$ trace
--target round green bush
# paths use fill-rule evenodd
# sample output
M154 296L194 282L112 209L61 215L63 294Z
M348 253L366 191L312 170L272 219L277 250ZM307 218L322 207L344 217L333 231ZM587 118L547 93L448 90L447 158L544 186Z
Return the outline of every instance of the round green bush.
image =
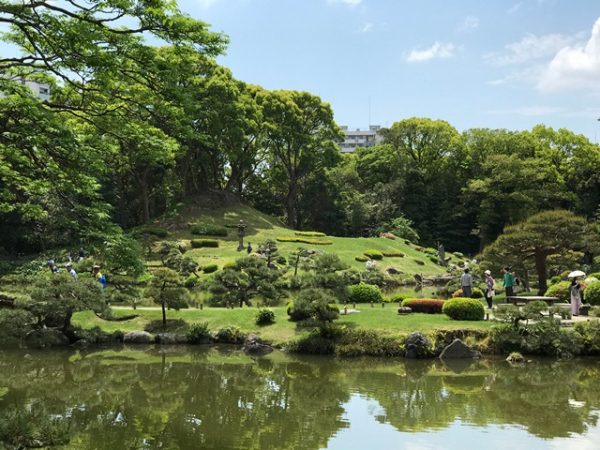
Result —
M365 256L359 256L355 257L355 260L359 262L364 262L368 261L368 258Z
M301 291L297 298L292 302L288 303L287 312L291 321L297 321L309 319L313 319L320 322L330 322L338 317L339 313L339 309L331 304L336 300L332 296L325 291L320 289L309 288Z
M546 291L545 295L549 297L556 297L562 302L570 302L570 281L561 281L557 283L550 286Z
M364 255L374 260L382 260L384 257L383 253L381 251L372 249L364 252Z
M204 247L215 248L219 247L219 243L217 240L205 239L192 239L191 242L192 248L202 248Z
M479 300L467 298L454 298L445 302L442 309L442 312L452 319L457 320L470 320L474 321L479 320L483 320L485 313L484 306Z
M600 282L594 282L586 287L584 294L584 298L585 302L595 306L600 304Z
M398 294L390 296L384 298L384 302L389 303L402 303L405 299L409 298L409 296L405 294Z
M400 252L391 251L389 252L383 252L384 257L404 257L405 255L404 253Z
M258 325L267 325L275 323L275 314L272 309L266 308L261 308L257 313L255 317L255 323Z
M285 257L283 256L278 256L276 259L276 263L280 265L286 265L287 263L287 261Z
M549 281L549 285L553 285L558 283L562 281L561 277L559 276L552 276Z
M210 342L211 337L209 327L207 321L202 323L196 323L191 325L187 333L188 343L193 344L206 344Z
M425 265L425 262L419 259L413 259L413 261L417 264L422 266Z
M350 287L350 293L349 300L354 303L381 303L383 300L383 296L379 287L361 282L361 283L354 285Z
M207 274L215 272L218 270L218 265L216 264L209 264L207 265L202 267L202 271Z

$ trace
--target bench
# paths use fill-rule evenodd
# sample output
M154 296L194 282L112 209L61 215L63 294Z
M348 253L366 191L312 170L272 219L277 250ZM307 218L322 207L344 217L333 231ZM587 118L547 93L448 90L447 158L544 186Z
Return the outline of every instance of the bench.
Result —
M534 296L510 296L506 298L508 302L514 305L521 304L525 304L536 301L544 301L550 306L560 301L560 299L556 297Z

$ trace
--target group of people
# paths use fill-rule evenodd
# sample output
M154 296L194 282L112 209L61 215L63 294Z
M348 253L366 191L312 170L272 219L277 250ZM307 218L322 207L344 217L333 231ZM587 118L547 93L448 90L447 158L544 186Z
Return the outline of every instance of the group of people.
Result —
M101 271L101 266L96 264L92 266L91 273L95 280L96 279L103 289L107 287L107 278ZM74 280L78 280L78 275L73 265L73 259L71 255L68 256L68 261L65 265L65 269ZM46 262L49 269L53 274L60 273L61 269L58 267L53 259L50 259ZM78 253L78 260L83 261L85 257L85 253L83 249L80 249Z
M503 285L505 292L507 298L514 296L514 288L517 283L518 285L518 280L511 268L507 266L503 268ZM496 294L496 282L492 275L490 270L485 270L485 289L484 294L487 304L490 309L493 307L493 298ZM465 268L463 273L460 278L461 289L464 297L472 297L473 279L469 268Z

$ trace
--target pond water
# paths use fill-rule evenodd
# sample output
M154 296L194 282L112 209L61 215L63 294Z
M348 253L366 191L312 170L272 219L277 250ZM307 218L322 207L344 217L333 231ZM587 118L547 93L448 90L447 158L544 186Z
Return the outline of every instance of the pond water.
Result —
M500 359L447 365L439 361L421 361L296 357L277 352L254 361L235 348L172 348L123 349L86 352L0 352L0 437L9 445L25 427L47 439L53 436L52 428L43 425L49 418L69 442L59 448L80 449L323 449L579 449L600 449L600 359L565 361L536 360L523 367L512 367Z

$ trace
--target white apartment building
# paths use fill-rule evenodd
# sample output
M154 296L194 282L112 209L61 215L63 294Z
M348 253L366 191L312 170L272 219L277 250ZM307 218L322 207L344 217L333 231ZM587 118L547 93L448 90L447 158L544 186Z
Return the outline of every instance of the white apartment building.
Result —
M36 97L42 101L50 101L50 85L46 83L43 83L31 80L22 79L18 79L14 80L25 86L28 87L32 94ZM3 97L3 92L0 91L0 97Z
M347 126L340 126L344 134L344 141L339 144L341 153L353 153L357 147L369 147L379 143L383 140L383 138L380 133L381 126L377 125L371 125L368 130L363 130L357 129L353 130L349 130Z

